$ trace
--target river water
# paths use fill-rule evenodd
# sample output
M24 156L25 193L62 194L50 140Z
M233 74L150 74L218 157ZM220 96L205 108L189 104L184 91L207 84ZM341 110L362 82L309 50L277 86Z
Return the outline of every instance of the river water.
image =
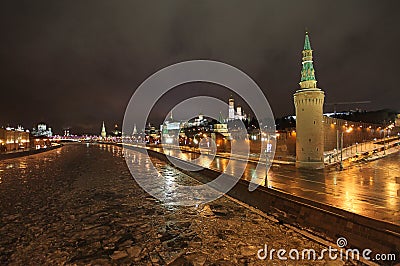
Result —
M323 247L288 228L248 209L226 197L222 197L208 204L195 207L184 207L161 202L148 195L133 179L126 165L121 148L107 145L70 144L58 149L35 155L7 160L0 162L0 265L59 265L63 264L80 265L111 265L116 263L124 265L165 265L169 263L173 265L265 265L267 261L260 261L255 254L266 245L274 249L311 248L320 251ZM157 169L167 178L163 181L169 184L176 182L188 185L197 185L196 181L161 161L152 160ZM138 171L146 171L146 165L151 162L142 153L137 153ZM312 265L325 265L327 260L312 261ZM279 265L283 263L275 258L272 263ZM329 265L343 265L339 261ZM159 190L165 188L164 184L160 184ZM303 260L302 265L308 264Z

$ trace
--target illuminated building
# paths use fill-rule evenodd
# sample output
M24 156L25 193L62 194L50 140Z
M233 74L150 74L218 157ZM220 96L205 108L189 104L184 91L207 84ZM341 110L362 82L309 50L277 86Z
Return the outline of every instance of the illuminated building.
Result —
M9 127L5 129L4 128L0 128L0 152L15 151L15 150L26 149L30 148L30 136L29 131L25 131L22 127L18 127L17 129L9 128Z
M218 133L219 133L225 137L229 139L230 138L230 134L228 128L228 124L224 123L220 124L222 123L218 123L213 125L213 132Z
M229 98L228 109L228 121L237 120L243 120L247 118L247 115L243 113L241 106L237 106L236 111L235 113L235 106L233 97L232 96Z
M53 130L44 123L39 123L37 126L37 128L33 128L32 133L33 136L37 137L41 136L50 137L53 135L52 131Z
M228 124L223 122L225 121L224 120L221 113L220 113L218 121L218 123L214 124L213 127L213 131L214 133L218 133L229 139L230 138L230 134L228 128Z
M122 136L122 132L123 131L119 130L117 123L116 125L115 123L114 130L112 133L114 137L120 137Z
M148 143L158 143L160 138L160 130L157 130L155 126L153 126L149 123L147 127L145 129L145 142Z
M228 120L234 120L235 118L234 102L234 100L232 96L229 99L228 115Z
M51 146L51 144L50 139L45 136L40 136L32 139L32 143L34 148L37 149L47 148Z
M64 131L64 135L65 137L69 137L70 135L70 129L65 129Z
M323 115L324 93L321 89L317 88L317 82L313 65L313 59L311 46L308 33L306 33L305 38L304 48L302 52L302 66L300 88L294 93L294 101L296 112L296 167L303 168L311 168L315 169L324 167L324 148Z
M164 123L160 126L161 138L162 143L169 144L173 144L175 139L176 141L179 137L181 128L181 123L177 121L174 121L171 111L170 117L164 121Z

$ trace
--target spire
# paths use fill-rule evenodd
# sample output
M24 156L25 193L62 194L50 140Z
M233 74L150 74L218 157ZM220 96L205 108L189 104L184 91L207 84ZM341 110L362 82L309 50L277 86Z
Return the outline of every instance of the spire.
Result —
M306 31L304 47L303 51L304 50L311 50L311 46L308 34L308 31Z
M134 124L133 133L133 135L137 134L137 129L136 124Z
M174 121L173 118L172 110L166 118L164 122L165 123L169 123Z
M316 88L316 85L317 81L315 75L315 71L313 65L313 59L311 45L309 35L307 31L306 30L305 36L304 47L302 53L303 56L302 59L301 82L299 84L302 90L303 89L311 89Z
M100 134L102 138L105 138L106 136L106 131L104 122L103 120L102 127L101 134Z
M222 114L220 111L218 121L220 124L224 123L224 119Z

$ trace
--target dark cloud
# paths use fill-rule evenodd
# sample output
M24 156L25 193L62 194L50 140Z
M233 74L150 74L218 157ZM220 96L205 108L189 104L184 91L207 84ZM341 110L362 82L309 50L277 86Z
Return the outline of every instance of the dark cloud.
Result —
M236 1L108 1L104 0L82 1L3 1L0 10L0 85L1 89L0 124L22 124L28 127L39 121L47 121L60 132L63 127L71 127L81 131L98 133L102 119L110 125L121 122L126 105L135 88L152 73L168 65L185 60L196 59L213 59L231 64L246 72L258 83L265 93L276 116L280 116L293 113L292 94L298 86L301 55L305 26L311 33L311 40L315 53L315 67L319 86L325 90L327 102L369 100L373 101L367 109L399 108L398 101L399 95L397 76L399 57L398 1ZM181 97L199 94L198 89L186 85ZM216 87L203 86L205 95L215 93ZM158 121L166 115L161 112L154 112L154 120ZM165 106L178 98L173 96L171 101L167 99L159 102Z

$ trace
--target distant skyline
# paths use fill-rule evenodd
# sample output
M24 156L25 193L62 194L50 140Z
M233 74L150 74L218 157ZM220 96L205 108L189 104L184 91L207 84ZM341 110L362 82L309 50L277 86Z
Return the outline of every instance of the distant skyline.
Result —
M276 117L294 114L293 95L300 81L301 59L305 28L310 32L311 43L314 50L314 64L318 86L326 92L326 102L371 101L368 105L338 107L338 109L354 109L358 107L369 110L375 110L387 108L399 110L399 98L400 94L398 77L400 57L398 46L400 39L398 10L400 5L397 1L286 1L194 1L113 1L98 0L73 2L64 0L19 1L5 1L0 10L0 84L1 90L0 125L23 126L30 129L37 123L43 121L49 124L56 133L62 133L62 128L71 127L73 132L100 134L102 121L106 121L107 131L115 123L121 126L125 108L134 91L145 79L158 70L178 62L196 59L207 59L225 62L242 70L255 80L266 96ZM186 98L197 95L214 96L226 102L231 94L229 90L214 85L193 83L181 86L161 99L150 117L155 123L161 122L173 106ZM331 111L334 107L326 106L324 111ZM237 104L244 105L236 96Z

